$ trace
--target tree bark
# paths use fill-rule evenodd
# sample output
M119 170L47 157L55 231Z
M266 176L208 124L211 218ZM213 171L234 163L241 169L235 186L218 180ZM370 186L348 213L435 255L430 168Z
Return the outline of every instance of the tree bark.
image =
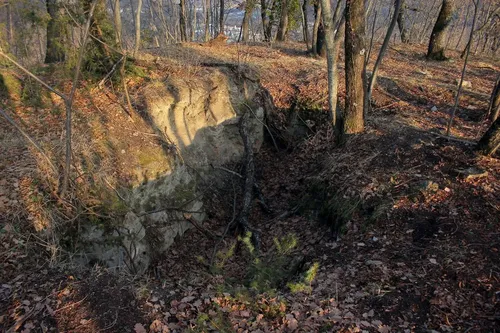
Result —
M224 0L220 0L220 5L219 22L219 33L224 33L224 4Z
M185 0L180 0L179 7L179 23L181 39L182 42L187 42L188 40L187 36L186 17L186 5Z
M493 155L497 150L500 146L500 116L492 124L486 133L482 137L478 143L478 150L483 154L489 156Z
M268 43L271 39L271 25L268 13L267 12L268 8L268 4L266 0L261 0L261 19L263 27L264 41Z
M67 29L61 21L63 15L59 0L46 0L46 5L47 11L50 17L47 26L47 43L46 48L45 63L49 64L50 63L63 62L66 56L65 47L64 45Z
M281 0L280 23L279 21L279 23L276 40L281 42L285 41L287 37L288 23L288 0Z
M210 16L209 14L210 0L205 0L204 5L204 22L205 28L204 41L207 42L210 40Z
M398 26L402 43L406 44L410 43L410 36L408 32L407 24L406 19L406 0L401 0L400 9L398 12L397 19ZM397 0L396 0L394 5L397 6Z
M500 110L500 74L499 74L496 80L491 96L488 111L489 116L491 121L494 122L499 118Z
M328 96L330 120L334 129L336 128L336 116L338 85L337 61L339 46L338 38L336 43L335 39L337 20L340 13L342 0L338 0L335 11L333 14L330 0L321 0L322 12L322 16L324 24L325 40L327 59L328 83Z
M346 102L344 116L343 133L348 134L361 133L364 129L364 115L366 87L366 76L364 68L364 53L366 52L364 39L365 27L365 4L364 0L346 0L346 19L345 40Z
M455 11L455 7L454 0L443 0L441 9L439 13L438 17L433 29L429 43L427 54L427 59L438 60L442 61L448 59L445 55L446 38L448 29L452 20Z
M395 10L390 25L388 29L381 48L377 59L375 64L373 70L370 80L370 83L368 89L367 101L370 103L372 93L375 86L379 67L381 63L389 44L391 36L394 30L396 23L399 19L399 14L402 8L401 6L403 1L401 0L395 0Z
M318 53L317 45L318 43L318 32L321 21L322 13L321 7L320 0L316 0L314 4L315 14L315 19L313 29L311 51L313 55L317 55Z
M309 34L308 25L307 8L308 0L303 0L302 6L301 7L302 19L303 35L303 39L306 44L306 49L309 49Z
M249 40L249 23L254 9L255 1L256 0L247 0L246 2L245 11L243 19L241 28L242 40L244 42L248 42Z
M141 37L141 16L142 4L142 0L138 0L137 5L136 17L135 24L135 44L134 51L133 55L135 56L138 52L140 47Z
M121 15L121 11L120 0L115 0L114 3L114 19L115 29L116 43L118 48L122 50L122 28Z

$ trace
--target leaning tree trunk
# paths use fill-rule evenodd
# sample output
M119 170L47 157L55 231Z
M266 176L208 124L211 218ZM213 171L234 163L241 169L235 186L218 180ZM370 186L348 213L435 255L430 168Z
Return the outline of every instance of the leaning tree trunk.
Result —
M483 136L478 143L477 147L480 152L485 155L489 156L494 154L500 146L500 116L492 124L488 130Z
M365 4L364 0L346 0L345 59L346 96L344 116L343 132L347 134L361 133L364 129L364 110L366 102L365 97L366 93L364 60L365 44L364 40L365 28Z
M241 29L242 41L244 42L248 42L249 40L249 24L254 8L255 0L247 0L246 3L245 11L242 23Z
M400 35L402 43L406 44L410 43L410 36L408 30L406 19L406 0L402 0L400 5L400 9L398 13L397 20L398 27L400 32ZM397 1L395 1L394 5L397 6Z
M500 110L500 73L498 76L491 95L488 111L489 116L491 121L494 122L499 118Z
M179 7L180 5L179 15L180 33L182 42L186 42L188 40L187 36L186 17L186 5L185 0L180 0Z
M395 27L396 23L398 19L401 8L402 0L395 0L395 11L392 18L391 23L388 29L378 56L375 64L373 70L370 80L369 87L368 85L367 100L370 104L371 97L375 86L379 68L381 63L389 44L391 36ZM366 106L369 107L369 105Z
M443 0L441 9L438 16L437 20L432 31L427 53L427 58L434 60L446 60L447 58L445 55L446 39L447 33L454 14L455 8L454 0Z
M65 61L65 53L64 42L67 29L61 21L62 15L63 15L59 0L46 0L47 11L50 17L47 26L47 46L45 59L45 63L53 63ZM10 9L10 4L7 8Z
M281 0L281 5L280 20L278 28L276 40L281 42L286 40L287 35L288 23L288 0Z

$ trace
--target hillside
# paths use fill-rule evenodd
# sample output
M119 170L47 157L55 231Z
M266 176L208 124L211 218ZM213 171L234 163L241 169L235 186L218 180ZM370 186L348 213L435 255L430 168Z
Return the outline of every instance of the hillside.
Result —
M466 76L471 85L464 90L451 132L452 140L444 136L463 62L458 60L446 62L425 61L423 46L401 45L391 47L382 66L365 133L349 137L344 145L337 146L327 120L326 61L306 55L301 44L288 43L272 48L262 44L207 47L192 42L148 52L136 62L137 72L129 74L128 83L136 113L128 117L120 90L95 89L95 84L85 81L78 91L75 108L75 156L83 156L78 162L80 192L74 194L82 205L76 209L71 202L57 202L56 194L44 192L50 187L50 169L36 151L6 121L0 121L0 330L10 332L284 332L494 332L500 326L500 181L500 156L485 157L475 153L474 144L487 129L485 111L498 68L498 59L471 57ZM114 271L97 262L78 267L72 259L77 251L66 238L51 243L52 221L66 221L56 228L71 227L76 235L89 219L103 225L122 218L127 208L119 201L122 194L163 174L179 144L165 145L145 113L152 82L173 82L193 92L201 83L214 82L212 90L228 80L230 106L267 104L264 93L234 102L234 91L258 91L261 87L272 96L273 107L267 107L262 146L255 150L256 180L262 195L254 200L248 224L260 234L260 249L254 249L246 239L228 227L240 208L243 167L238 159L222 161L216 181L199 182L204 198L205 221L176 236L172 246L153 255L148 270L142 275ZM47 150L51 157L62 157L63 118L60 99L31 88L29 80L10 69L2 73L8 93L0 98L16 110L16 118ZM71 82L60 83L57 70L45 68L39 75L67 93L71 88ZM339 89L341 106L345 99L343 77ZM207 79L219 74L227 79L217 82ZM367 68L373 68L375 52Z

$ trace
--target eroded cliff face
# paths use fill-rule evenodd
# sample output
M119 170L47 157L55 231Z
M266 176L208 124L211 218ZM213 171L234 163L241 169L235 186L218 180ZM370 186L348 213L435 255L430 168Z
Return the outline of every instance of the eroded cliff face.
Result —
M85 227L81 238L85 244L84 257L86 261L98 260L110 267L126 267L135 272L143 272L148 266L152 257L163 252L193 224L186 219L185 212L189 212L189 217L201 224L205 217L200 177L212 177L213 167L242 160L244 150L238 127L239 117L246 112L251 112L250 132L255 150L259 149L263 141L263 126L266 109L273 105L269 96L256 80L237 73L233 70L222 66L218 68L206 68L199 76L184 79L174 78L149 83L143 90L142 96L145 107L143 117L155 131L164 138L163 147L169 153L161 158L154 158L154 162L139 164L133 171L137 176L137 181L126 196L130 208L123 221L107 232L94 225Z

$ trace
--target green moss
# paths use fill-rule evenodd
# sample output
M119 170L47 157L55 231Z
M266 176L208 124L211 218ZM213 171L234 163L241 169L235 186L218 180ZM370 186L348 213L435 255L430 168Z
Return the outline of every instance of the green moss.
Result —
M22 91L22 86L20 80L10 73L6 72L0 74L0 98L5 98L20 99Z

